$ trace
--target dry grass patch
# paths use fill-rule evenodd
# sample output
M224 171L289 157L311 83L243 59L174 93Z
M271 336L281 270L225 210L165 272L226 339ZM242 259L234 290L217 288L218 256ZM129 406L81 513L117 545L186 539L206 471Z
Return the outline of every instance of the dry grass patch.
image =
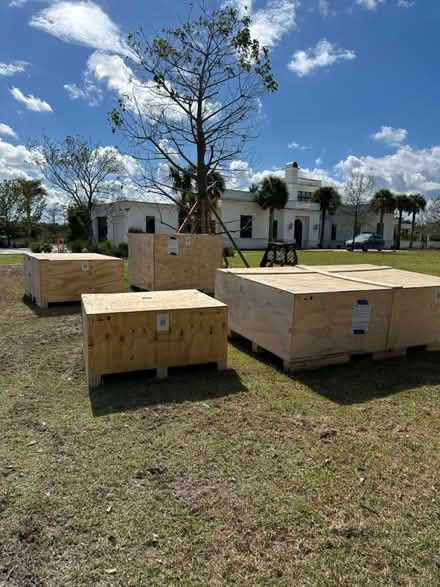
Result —
M280 371L278 361L269 355L254 356L243 341L230 346L230 371L220 374L208 367L172 370L169 381L158 383L147 373L107 377L103 387L88 393L82 361L79 304L59 305L40 312L22 302L23 285L21 269L2 267L0 275L0 341L0 586L162 585L437 585L440 570L439 493L440 376L438 353L417 353L407 358L375 364L365 358L346 365L290 377Z

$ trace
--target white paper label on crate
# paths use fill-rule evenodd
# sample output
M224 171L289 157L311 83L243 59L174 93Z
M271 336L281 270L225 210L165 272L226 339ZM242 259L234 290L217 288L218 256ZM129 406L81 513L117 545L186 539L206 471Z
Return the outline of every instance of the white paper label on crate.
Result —
M117 263L112 263L112 271L116 271L117 269Z
M178 240L174 237L169 237L168 240L168 254L177 256L178 254Z
M185 245L186 247L190 247L192 242L192 237L190 236L185 236Z
M89 269L88 262L82 262L81 266L81 270L84 271L88 271Z
M157 316L157 331L160 332L168 332L169 330L169 314L167 313L158 313Z
M353 311L352 322L352 330L353 334L358 335L362 335L367 333L369 325L371 312L371 304L369 304L368 300L361 299L356 301L354 305Z

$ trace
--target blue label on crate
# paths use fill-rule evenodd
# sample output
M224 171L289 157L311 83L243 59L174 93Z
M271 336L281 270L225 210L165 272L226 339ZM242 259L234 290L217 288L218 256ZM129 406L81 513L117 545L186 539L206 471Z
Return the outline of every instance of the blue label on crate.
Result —
M360 299L355 302L353 309L352 320L352 331L353 335L365 335L368 331L371 313L371 304L365 299Z

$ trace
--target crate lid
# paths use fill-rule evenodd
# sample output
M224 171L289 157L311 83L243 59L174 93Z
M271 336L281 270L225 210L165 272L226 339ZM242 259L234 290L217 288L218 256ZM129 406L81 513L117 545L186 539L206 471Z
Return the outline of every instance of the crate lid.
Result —
M36 253L26 252L24 254L39 260L56 261L84 261L99 260L103 261L108 260L118 261L122 262L121 258L95 253Z
M346 265L345 268L337 270L338 274L355 278L361 277L374 282L378 282L392 286L399 286L404 289L419 287L440 287L440 277L436 276L386 267L381 267L377 266L364 272L361 270L353 269ZM331 272L332 268L321 266L320 269Z
M109 294L83 294L81 297L86 314L100 314L144 311L160 311L194 309L225 308L225 304L207 295L193 289L191 290L182 290L143 292L136 292Z

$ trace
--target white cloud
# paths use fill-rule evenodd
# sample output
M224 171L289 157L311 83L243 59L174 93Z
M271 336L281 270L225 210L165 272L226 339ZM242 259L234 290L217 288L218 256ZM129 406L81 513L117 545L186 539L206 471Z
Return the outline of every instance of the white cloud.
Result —
M319 166L323 164L323 160L319 157L315 160L315 165Z
M26 67L30 65L30 63L23 61L15 61L9 64L8 63L0 62L0 75L5 76L12 76L17 73L25 72Z
M353 172L360 172L372 175L375 179L377 187L386 187L396 192L423 192L427 194L440 190L440 146L422 149L414 149L406 144L400 147L395 153L382 157L361 156L359 157L352 155L337 164L336 171L342 173L346 176Z
M325 17L327 17L329 14L329 0L319 0L319 7L321 14Z
M356 4L357 4L364 7L369 10L376 10L377 6L385 0L356 0Z
M316 46L305 50L299 50L295 52L292 59L288 65L289 69L294 72L300 77L308 75L315 69L332 65L340 61L352 60L356 58L355 51L344 49L340 49L324 38L318 42Z
M313 147L306 145L302 145L294 141L288 144L288 148L290 149L299 150L309 150Z
M36 16L32 17L30 25L46 32L64 41L76 43L95 49L126 55L130 54L129 48L121 38L121 34L119 28L97 4L91 1L80 1L76 2L61 0L45 8Z
M398 0L397 2L397 6L399 7L408 8L414 6L415 2L414 1L406 0Z
M34 166L29 156L29 152L24 145L13 145L0 138L0 179L10 179L19 176L29 177L28 172L34 170Z
M87 101L90 106L97 106L101 103L102 99L102 90L96 85L92 81L90 72L86 71L84 74L84 84L82 88L75 84L64 84L64 88L68 93L72 100L83 99Z
M157 114L165 109L166 117L173 119L181 119L182 113L171 100L157 90L153 81L140 82L134 75L133 72L119 55L110 55L99 52L94 52L90 57L88 61L88 74L95 77L99 81L107 83L107 88L117 92L120 96L125 98L128 106L134 110L139 106L143 112L144 116L148 117L148 112Z
M402 128L395 129L390 126L382 126L381 130L371 136L372 139L378 141L382 141L388 145L393 146L399 145L405 141L408 135L407 130Z
M252 37L257 39L261 45L271 48L277 44L285 33L295 28L296 24L296 0L272 0L268 2L264 8L253 10L253 4L252 0L231 0L224 3L223 5L233 6L238 9L240 15L243 16L246 14L250 16L251 20L250 32Z
M41 99L30 94L26 96L22 93L20 89L14 87L9 90L12 95L17 101L21 102L25 105L27 109L34 111L43 112L53 112L52 107L45 101Z
M7 136L10 136L15 138L17 136L15 132L9 125L2 123L0 123L0 134Z

